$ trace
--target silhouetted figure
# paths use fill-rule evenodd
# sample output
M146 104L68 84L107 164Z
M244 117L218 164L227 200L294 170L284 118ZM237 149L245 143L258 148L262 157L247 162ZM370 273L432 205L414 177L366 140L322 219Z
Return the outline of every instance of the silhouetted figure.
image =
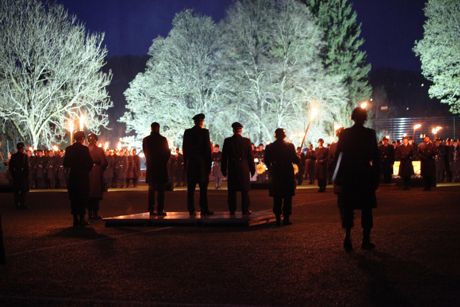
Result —
M293 166L293 163L299 165L300 163L293 144L285 141L286 135L284 129L278 128L275 132L276 141L266 146L264 161L268 167L270 188L269 189L269 193L273 198L273 211L275 215L277 225L281 225L281 214L283 214L283 224L287 225L291 224L290 220L290 216L292 212L292 197L295 195L296 183Z
M132 149L128 158L127 178L126 179L126 187L129 187L131 182L133 187L137 187L138 182L140 175L140 158L137 154L137 153L136 149Z
M100 202L103 198L104 186L104 172L108 165L104 150L97 146L98 137L95 134L91 133L88 136L89 145L88 148L93 162L93 166L91 170L89 175L90 183L90 188L88 206L88 215L89 219L98 220L102 218L99 216Z
M165 216L166 214L164 210L165 192L166 186L169 181L167 166L171 154L167 139L160 134L160 124L154 121L151 125L151 134L143 139L143 151L145 155L147 168L146 171L146 181L149 185L148 196L148 209L151 215L155 215L155 192L157 192L157 207L156 214L159 216Z
M214 148L212 155L212 165L211 174L215 181L215 188L218 189L221 187L224 176L221 170L222 151L221 153L220 148L220 147L217 143L216 145L215 143Z
M355 108L352 113L351 119L356 123L353 126L344 130L341 134L338 142L336 155L337 165L334 178L334 181L338 195L338 204L341 212L342 224L345 229L346 233L344 241L344 248L348 251L352 251L351 230L353 226L354 214L355 209L361 209L361 222L363 230L362 248L369 250L375 247L370 238L371 230L373 226L373 220L372 209L377 206L375 191L378 187L379 183L380 167L379 154L375 130L364 127L364 123L367 119L367 112L361 108Z
M297 157L299 158L299 163L300 161L299 168L297 174L295 174L297 182L297 185L302 185L304 177L305 169L305 155L302 151L302 149L301 147L297 147L296 150Z
M25 204L27 192L29 191L29 162L27 154L25 152L25 144L21 142L17 144L17 152L12 155L8 166L10 175L12 179L13 188L14 196L14 203L17 209L26 209L26 204Z
M315 166L316 177L318 182L318 188L319 186L318 192L325 192L326 190L328 176L327 172L328 168L328 150L324 145L324 141L321 137L318 141L318 146L315 150L316 163Z
M64 161L63 163L69 174L68 177L68 190L71 206L71 212L73 216L73 223L74 227L87 225L85 218L85 210L88 205L90 186L89 174L93 165L93 162L90 155L88 147L84 146L83 143L85 139L85 135L83 131L79 131L74 134L75 143L72 145L67 147L65 151Z
M315 172L315 153L314 148L312 144L309 144L309 146L306 153L305 160L305 180L309 180L308 181L311 186L314 182Z
M414 160L414 151L413 146L409 144L408 137L403 137L403 143L397 147L395 153L396 159L400 161L399 170L399 175L402 180L403 184L403 189L406 190L410 189L411 176L414 175L414 169L412 163L413 158Z
M242 201L242 211L243 215L250 215L249 207L250 173L253 177L255 173L254 157L252 152L250 139L242 137L243 126L240 123L236 122L232 124L234 136L224 139L221 164L221 170L223 175L228 177L228 206L230 214L234 216L236 209L236 192L240 190Z
M208 209L207 191L209 180L209 176L212 164L211 147L210 139L208 130L204 128L204 123L205 115L201 113L193 117L195 127L185 130L183 140L183 153L187 179L187 205L190 216L195 216L194 195L196 184L198 184L200 189L200 208L202 216L210 215L214 214Z
M425 135L423 142L419 144L418 149L418 154L421 161L421 175L423 179L424 188L425 192L431 190L431 188L436 186L436 169L435 158L437 154L437 150L435 146L428 135Z
M377 148L379 148L381 167L381 171L383 174L383 183L391 183L392 179L393 170L393 166L395 158L395 150L392 144L389 144L389 141L387 137L383 137L382 142L382 144Z
M334 142L330 144L328 152L328 181L331 185L333 175L336 165L335 157L337 149L337 142ZM343 127L339 127L335 132L337 138L339 138L344 129Z

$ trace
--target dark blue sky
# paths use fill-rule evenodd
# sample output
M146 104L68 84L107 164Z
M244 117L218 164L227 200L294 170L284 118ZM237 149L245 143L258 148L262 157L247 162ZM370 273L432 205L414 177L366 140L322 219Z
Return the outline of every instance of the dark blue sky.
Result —
M106 32L105 42L110 56L125 55L141 55L146 54L153 38L159 35L166 36L171 27L171 21L176 13L187 8L191 8L198 12L211 16L217 21L223 17L227 8L234 0L71 0L55 0L62 4L72 13L77 15L79 19L85 23L90 31ZM376 68L389 68L413 70L420 71L420 64L412 51L414 41L422 37L424 20L423 9L425 0L351 0L362 24L363 36L366 41L364 48L367 52L370 63Z

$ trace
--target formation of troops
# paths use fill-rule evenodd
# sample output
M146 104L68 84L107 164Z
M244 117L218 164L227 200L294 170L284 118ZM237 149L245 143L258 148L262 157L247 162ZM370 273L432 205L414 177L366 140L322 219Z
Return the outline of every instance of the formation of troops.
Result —
M351 251L351 229L353 225L354 210L361 210L361 222L363 229L362 249L373 249L374 245L369 238L373 226L372 209L376 207L375 191L381 182L390 184L393 179L393 168L395 161L399 161L399 173L405 190L409 188L414 174L413 161L420 160L424 189L429 190L441 181L459 181L460 151L458 140L432 140L427 134L419 145L406 136L400 141L391 143L385 136L378 145L375 131L364 127L368 112L357 107L350 116L355 123L351 128L337 130L338 141L327 146L319 138L316 149L311 143L305 151L300 146L296 149L292 143L286 140L286 131L280 127L274 131L275 141L265 147L262 143L257 147L247 138L243 137L243 124L236 122L232 124L233 135L225 139L221 152L219 144L211 144L208 130L204 128L204 113L193 116L194 126L184 131L182 153L178 149L172 154L166 138L160 134L160 125L155 122L151 124L151 134L143 140L143 150L146 161L146 182L148 186L148 210L151 216L163 217L167 214L165 210L165 191L175 186L186 186L187 192L186 206L191 218L195 218L198 210L195 205L195 189L199 186L199 207L200 217L205 218L214 214L209 207L207 194L210 178L214 179L216 189L221 188L223 179L227 179L227 202L230 215L235 217L237 195L241 194L241 212L244 217L251 214L249 193L251 182L268 184L269 194L273 199L273 210L277 225L289 225L292 212L292 198L295 194L296 186L307 180L309 184L318 183L318 192L325 192L328 183L334 183L334 191L337 195L343 226L345 230L344 250ZM88 135L89 146L85 146L85 133L80 131L75 134L75 142L64 151L27 151L23 143L17 144L17 152L10 157L9 172L13 180L16 207L25 208L25 196L29 188L54 188L67 186L75 227L86 225L85 216L87 210L90 219L100 219L98 213L103 191L110 187L136 186L140 176L140 159L135 150L127 151L104 150L97 146L97 136L93 134Z

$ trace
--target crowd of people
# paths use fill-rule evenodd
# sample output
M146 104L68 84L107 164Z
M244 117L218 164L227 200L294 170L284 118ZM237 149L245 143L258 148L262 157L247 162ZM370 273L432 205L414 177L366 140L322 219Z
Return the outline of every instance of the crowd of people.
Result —
M355 126L337 131L338 141L326 146L321 138L316 149L311 143L305 151L286 140L286 132L280 127L274 132L275 140L271 144L254 146L249 139L242 136L243 125L237 122L232 124L233 136L226 138L221 151L218 144L211 144L208 130L204 128L204 113L193 116L194 126L184 132L182 154L178 148L172 153L166 138L160 134L160 125L155 122L151 124L151 134L144 138L142 147L146 164L146 182L148 186L148 210L151 216L161 218L165 216L165 191L172 186L187 186L187 209L192 219L196 217L195 196L196 184L200 190L199 205L201 219L215 214L209 208L207 193L210 178L214 178L216 190L221 187L223 178L228 180L227 202L230 215L235 216L238 191L241 195L241 212L244 217L251 214L249 193L251 182L268 184L269 194L273 199L273 209L277 225L289 225L292 212L292 198L295 194L296 186L306 179L310 185L316 181L320 192L324 192L328 183L334 182L334 191L338 196L338 203L345 232L344 250L352 251L351 238L354 210L360 209L363 232L362 249L373 249L374 245L369 238L373 225L372 210L377 204L375 192L381 181L386 183L391 182L394 162L400 160L399 173L405 188L409 188L414 171L412 161L419 159L421 163L421 173L425 189L429 190L440 180L459 181L459 140L437 140L433 143L427 134L418 146L408 137L392 144L384 137L378 146L375 130L363 127L368 112L357 107L350 116L355 122ZM140 175L140 158L135 149L118 151L102 149L97 143L98 137L90 132L88 136L88 146L84 145L86 137L84 131L75 132L75 142L64 150L37 150L33 152L26 149L24 143L17 143L17 152L12 154L8 167L13 183L15 205L19 208L26 207L25 196L30 187L41 188L67 187L75 227L86 225L85 214L91 219L99 219L99 203L105 190L109 187L137 186Z

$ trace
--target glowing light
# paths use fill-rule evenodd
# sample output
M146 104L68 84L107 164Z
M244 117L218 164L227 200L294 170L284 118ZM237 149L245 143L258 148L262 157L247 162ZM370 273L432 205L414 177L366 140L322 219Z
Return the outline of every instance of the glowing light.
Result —
M436 135L441 129L442 131L442 127L440 126L436 126L438 127L432 128L432 134Z
M317 116L319 112L318 108L313 106L312 108L311 106L310 115L310 121L313 121Z
M57 145L53 145L52 147L53 151L57 152L58 150L59 152L59 149Z
M107 150L108 150L109 146L109 142L107 140L104 145L104 149Z
M86 119L85 115L81 114L83 115L80 115L79 120L79 126L80 130L84 130L86 123Z
M389 140L391 138L389 137L391 136L387 135L384 137ZM404 134L404 136L407 136L407 134Z
M334 131L336 131L340 129L341 128L343 128L343 125L336 123L334 123Z
M120 141L118 142L116 147L119 152L122 148L122 145Z
M98 143L98 147L101 148L102 148L103 144L102 146L102 143Z
M68 129L70 133L74 133L73 132L75 128L74 127L74 123L73 121L69 119L68 124Z
M33 147L29 147L29 151L33 152L34 150L34 148Z
M368 101L364 101L360 103L360 108L361 108L365 110L367 110L369 106L369 102Z
M413 130L417 130L421 128L423 126L420 124L416 124L413 126Z
M141 158L145 158L145 154L142 152L140 153L139 154L140 159Z

